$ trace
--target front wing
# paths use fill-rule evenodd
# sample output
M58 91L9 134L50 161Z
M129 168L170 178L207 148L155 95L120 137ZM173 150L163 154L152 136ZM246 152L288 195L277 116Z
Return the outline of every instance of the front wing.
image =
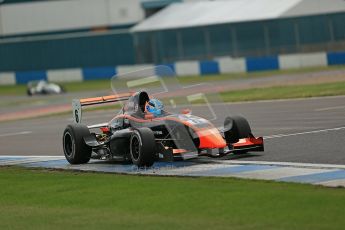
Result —
M181 158L185 159L194 158L200 156L206 156L214 158L222 157L229 154L239 152L260 151L264 151L264 144L263 137L259 137L257 138L253 136L249 136L251 137L239 139L239 141L235 143L231 144L227 147L219 149L204 149L199 152L191 152L187 150L183 149L173 149L162 154L165 156L161 158L165 159L162 161L169 159L168 161L173 159L174 158Z

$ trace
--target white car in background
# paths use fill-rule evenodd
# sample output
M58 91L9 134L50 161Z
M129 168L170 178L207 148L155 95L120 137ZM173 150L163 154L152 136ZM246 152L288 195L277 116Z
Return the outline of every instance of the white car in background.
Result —
M44 80L41 80L37 81L32 81L28 82L27 87L27 94L30 96L38 94L42 95L51 94L60 94L65 92L65 90L61 85L53 83L50 83Z

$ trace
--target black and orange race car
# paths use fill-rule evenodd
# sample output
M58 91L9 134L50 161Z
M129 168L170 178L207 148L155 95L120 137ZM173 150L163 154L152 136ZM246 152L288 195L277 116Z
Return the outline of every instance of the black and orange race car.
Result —
M72 104L75 123L67 126L63 134L63 145L64 155L70 164L80 164L87 163L91 159L97 159L130 161L139 167L151 167L155 161L171 161L191 158L200 156L221 157L231 153L245 153L249 151L264 151L263 137L255 138L246 119L240 116L226 117L223 129L218 129L206 119L192 115L186 111L180 114L173 114L168 112L160 105L158 114L149 109L158 105L151 103L148 93L141 91L136 93L128 93L101 97L73 100ZM89 126L81 124L82 107L86 106L121 101L126 101L119 113L110 122L102 124ZM95 132L90 132L95 129L101 131Z

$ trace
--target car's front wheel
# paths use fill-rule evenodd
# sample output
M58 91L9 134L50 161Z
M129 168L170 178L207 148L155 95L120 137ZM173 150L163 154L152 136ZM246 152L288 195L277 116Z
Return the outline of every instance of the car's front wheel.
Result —
M244 117L240 116L233 116L231 117L227 117L224 122L224 127L225 133L224 131L226 141L229 147L234 143L238 142L240 138L249 138L252 133L250 126L248 122ZM247 153L247 150L238 150L233 153L235 154L242 154Z
M29 96L33 96L33 92L32 94L31 89L27 89L27 95Z
M156 149L155 142L155 138L153 133L151 129L147 128L140 128L135 130L134 130L130 138L130 152L131 158L133 163L139 167L149 167L153 165L155 158L155 153Z
M85 125L77 124L70 124L72 125L68 125L64 131L63 136L63 146L64 154L68 162L72 164L83 164L89 162L91 155L92 151L91 147L86 145L84 139L84 137L90 135L89 129Z

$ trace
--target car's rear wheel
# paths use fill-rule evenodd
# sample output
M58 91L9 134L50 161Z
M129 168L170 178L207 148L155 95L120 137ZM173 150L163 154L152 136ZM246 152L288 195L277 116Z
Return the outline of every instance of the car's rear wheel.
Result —
M66 93L66 92L65 88L61 85L59 85L60 89L60 93Z
M77 124L72 124L67 126L64 132L63 137L63 146L64 154L68 162L72 164L83 164L89 162L91 155L92 151L91 147L86 145L84 139L84 137L90 135L89 129L85 125Z
M227 117L224 122L224 131L225 139L229 147L234 143L238 142L240 138L249 138L252 133L250 126L248 122L244 117L240 116L230 116L232 117ZM233 153L237 154L242 154L248 152L245 150L238 150Z
M139 167L149 167L153 165L155 158L156 153L155 139L154 135L151 129L147 128L141 128L134 130L131 136L130 141L130 154L133 164L137 165Z

